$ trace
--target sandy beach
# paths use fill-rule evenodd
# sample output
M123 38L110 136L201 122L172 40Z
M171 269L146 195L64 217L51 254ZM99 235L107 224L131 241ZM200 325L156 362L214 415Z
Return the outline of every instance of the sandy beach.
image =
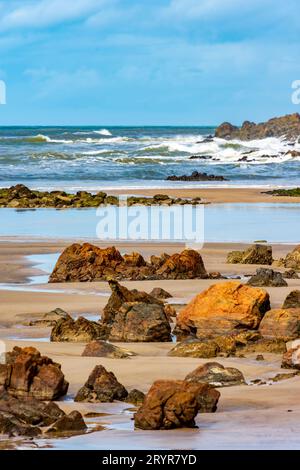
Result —
M127 389L138 388L146 393L155 379L183 379L185 375L208 360L166 356L175 343L134 343L118 344L138 354L130 359L116 359L81 357L85 344L79 343L49 343L50 329L24 326L24 322L38 318L42 314L58 307L62 308L75 317L79 314L88 317L99 318L108 298L109 290L107 282L44 284L28 284L28 276L39 276L41 271L28 262L27 255L59 252L67 245L67 241L55 241L28 243L1 241L0 246L0 271L1 275L0 306L0 339L4 341L8 351L14 346L35 346L43 353L60 363L70 386L66 399L58 403L66 410L77 409L85 413L92 411L106 414L101 417L87 420L92 425L103 425L103 429L94 433L65 440L53 439L36 439L34 445L31 441L21 440L24 448L49 446L53 448L70 448L103 449L107 448L166 449L178 448L178 441L181 449L241 449L300 448L297 438L300 410L298 403L299 377L292 378L281 382L258 386L248 385L222 388L218 411L214 414L198 414L196 422L200 429L187 429L168 431L134 431L132 419L133 407L125 403L99 404L75 404L72 399L95 365L100 364L114 372L118 379ZM195 295L216 281L195 279L178 281L126 281L123 285L148 292L159 285L175 296L172 301L178 310ZM281 355L265 353L265 361L257 362L253 353L244 358L215 358L225 366L236 367L244 373L247 382L256 378L269 379L284 370L280 369ZM230 275L238 274L243 276L254 272L257 266L229 265L225 263L227 252L233 249L245 249L245 244L206 244L201 253L208 271L219 271L223 274ZM288 280L288 287L268 288L272 307L279 307L290 290L300 288L300 279ZM165 251L176 252L181 247L175 245L170 247L147 244L137 247L144 256ZM278 258L285 255L293 246L277 244L273 246L274 257ZM19 291L9 290L17 285ZM132 247L125 246L128 252Z

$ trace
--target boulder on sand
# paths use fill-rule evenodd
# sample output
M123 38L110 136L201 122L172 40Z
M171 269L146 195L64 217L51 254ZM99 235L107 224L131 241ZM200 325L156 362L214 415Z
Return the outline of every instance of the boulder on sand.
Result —
M60 418L47 430L47 434L51 433L60 434L75 434L84 432L87 428L84 420L80 412L75 410L67 415L66 414Z
M30 322L24 322L23 324L27 326L32 326L51 327L55 326L58 321L62 319L67 319L71 318L69 314L63 310L59 308L56 308L56 309L50 312L43 314L40 318L35 320L31 320Z
M297 245L294 250L287 254L285 258L282 258L276 262L277 267L278 266L282 266L286 268L296 270L300 270L300 245Z
M143 404L134 416L135 427L146 430L165 430L174 428L189 427L195 427L195 418L199 411L206 412L212 412L216 411L217 403L220 395L218 391L206 384L191 383L180 380L157 380L151 387L147 395Z
M186 249L182 253L178 254L174 254L169 257L165 262L157 271L157 275L164 279L181 279L204 278L209 278L207 273L201 256L198 252L194 250Z
M282 359L282 363L281 367L284 368L289 368L296 369L300 370L300 344L299 340L297 340L292 342L291 347L284 354Z
M116 315L110 331L109 340L119 342L162 342L171 341L171 328L162 304L152 304L141 302L124 303Z
M283 306L282 304L282 309L295 308L300 308L300 290L294 290L289 293L284 301Z
M156 298L162 300L170 298L172 298L172 295L168 292L162 288L158 287L155 288L154 287L150 293L151 296Z
M66 394L68 389L68 382L65 381L64 375L59 364L55 363L48 357L42 356L38 350L32 347L28 347L24 348L14 347L13 351L6 354L6 364L0 364L0 387L7 391L11 395L17 397L32 397L41 400L56 400Z
M265 315L259 326L259 330L262 335L267 338L281 338L286 341L295 339L300 336L300 308L290 308L288 309L273 309L268 311Z
M51 332L50 340L53 342L89 342L93 340L100 339L106 339L107 333L107 328L103 325L97 322L90 321L83 317L79 317L77 320L73 320L71 317L65 318L67 319L62 319L56 323Z
M243 264L252 264L271 265L273 261L272 252L272 247L268 245L256 244L244 251L233 251L228 253L227 258L227 263L236 264L236 263Z
M114 400L123 400L127 397L128 393L124 386L118 382L117 378L112 372L108 372L102 365L96 365L85 384L78 392L75 398L75 402L111 402Z
M207 383L215 387L224 387L229 386L240 385L245 384L245 380L243 375L238 369L230 367L226 368L221 364L216 362L210 362L200 366L185 377L186 381L194 383Z
M119 359L131 357L136 355L136 354L128 350L121 348L110 343L106 341L95 340L87 344L81 356L90 357L100 357L115 358Z
M246 284L256 287L285 287L289 285L287 283L280 272L273 271L272 269L263 268L259 268L253 276L252 275Z
M234 330L247 329L257 329L264 314L270 307L269 295L266 291L243 284L237 281L229 281L213 285L198 295L178 314L175 332L180 340L193 334L200 338L225 334Z

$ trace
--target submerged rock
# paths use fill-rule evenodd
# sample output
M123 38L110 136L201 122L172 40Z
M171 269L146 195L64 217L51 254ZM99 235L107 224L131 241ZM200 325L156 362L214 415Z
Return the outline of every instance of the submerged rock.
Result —
M104 357L120 359L124 358L128 358L137 355L132 352L114 345L106 341L95 340L87 344L81 356L92 357Z
M197 171L193 171L191 175L183 175L179 176L173 175L167 177L166 180L173 181L224 181L228 180L224 176L210 175L206 173L201 173Z
M210 362L200 366L185 377L185 381L196 383L207 383L215 387L224 387L245 384L245 380L243 375L238 369L230 367L225 368L222 364L215 362Z
M257 329L264 314L270 307L269 296L266 291L246 285L244 285L237 281L229 281L213 285L195 297L178 315L175 333L181 338L193 334L200 338L206 336L217 336L241 329Z
M268 245L255 244L246 250L242 251L233 251L228 254L227 259L227 263L236 264L236 263L243 264L254 264L271 265L273 262L272 247Z
M260 268L256 270L256 274L252 276L248 281L247 284L252 286L259 287L285 287L289 285L287 283L280 272L273 271L272 269Z
M191 427L195 427L195 418L198 412L212 412L216 411L218 399L220 395L218 391L206 384L201 384L191 383L184 381L158 380L152 385L147 395L143 404L134 416L135 427L146 430L173 429L171 428Z
M24 348L14 347L13 351L6 354L6 364L0 364L0 388L2 387L11 395L17 397L32 397L41 400L56 400L66 394L68 389L68 385L61 370L60 364L55 363L48 357L42 356L38 350L32 347L28 347Z
M123 385L119 383L116 377L112 372L108 372L102 365L97 365L93 370L85 384L78 392L75 398L75 402L111 402L115 400L124 400L128 396L128 392Z

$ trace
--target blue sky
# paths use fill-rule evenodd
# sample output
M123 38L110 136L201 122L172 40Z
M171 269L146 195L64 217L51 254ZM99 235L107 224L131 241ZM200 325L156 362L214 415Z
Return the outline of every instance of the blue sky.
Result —
M239 124L245 119L260 121L276 115L300 111L300 107L291 102L291 83L300 77L300 29L298 0L210 0L0 0L0 78L7 84L7 104L0 107L0 125L97 125L161 125L194 125L217 124L225 120Z

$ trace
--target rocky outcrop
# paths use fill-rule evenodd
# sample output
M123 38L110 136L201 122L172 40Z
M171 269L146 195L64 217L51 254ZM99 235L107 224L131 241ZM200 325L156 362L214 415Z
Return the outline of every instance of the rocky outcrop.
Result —
M0 364L0 387L4 389L11 395L17 397L32 397L41 400L56 400L66 394L68 389L68 383L65 379L59 364L55 363L48 357L42 356L38 350L32 347L21 348L15 347L12 351L6 354L6 364Z
M147 395L143 404L134 416L135 427L146 430L164 430L183 427L195 427L195 418L198 412L212 412L216 411L217 403L220 395L218 391L206 384L191 383L184 381L161 380L154 382Z
M241 128L239 128L227 122L223 123L216 129L215 134L216 137L226 139L252 140L257 139L263 139L269 137L285 137L290 140L296 140L300 135L300 115L297 113L270 119L269 121L258 124L247 121L244 122Z
M124 303L116 315L110 331L109 340L111 341L128 342L160 342L171 341L171 328L165 313L163 305L157 304L152 304L141 302Z
M174 297L168 292L162 288L158 287L155 288L154 287L150 293L151 296L155 298L161 300L163 300Z
M227 263L234 264L253 264L270 265L273 263L272 250L272 246L256 244L243 251L233 251L227 254Z
M228 179L223 176L211 175L210 175L206 173L201 173L197 171L193 171L191 175L180 175L182 176L172 175L167 177L166 180L171 181L225 181Z
M103 249L85 242L83 245L78 244L74 244L66 248L60 256L49 279L49 282L94 281L115 279L119 280L124 279L137 280L152 279L179 279L202 278L208 277L200 254L194 250L185 250L181 253L170 256L166 255L159 257L151 257L150 262L146 262L142 256L136 253L122 256L120 252L114 247L111 247Z
M120 359L127 358L137 355L132 352L114 345L106 341L101 341L97 340L91 342L87 344L81 356L90 357L103 357Z
M300 370L300 346L299 341L294 341L291 346L286 352L283 356L282 360L282 364L281 367L284 368L289 368L296 369Z
M115 400L124 400L128 395L128 393L124 386L120 384L115 376L112 372L108 372L102 365L97 365L93 370L85 384L78 392L75 398L75 402L111 402Z
M159 278L166 279L181 279L204 278L208 277L201 255L195 250L185 249L182 253L178 254L174 254L169 257L162 266L158 269L157 274Z
M300 308L300 290L294 290L289 293L284 301L283 306L282 304L282 309L296 308Z
M265 315L260 325L259 330L261 334L265 337L272 338L281 338L287 341L295 339L300 336L300 308L290 308L288 309L273 309L268 311Z
M256 287L285 287L289 285L287 283L280 272L277 272L271 269L263 268L259 268L253 276L251 276L247 283L248 285Z
M298 245L293 251L287 254L285 258L282 258L276 262L276 265L295 270L300 270L300 245Z
M238 369L230 367L225 368L222 364L215 362L210 362L200 366L185 377L185 381L196 383L207 383L214 387L223 387L239 385L245 384L245 380L243 375Z
M158 299L150 294L135 289L131 291L114 280L109 280L109 286L112 292L110 297L103 311L102 317L101 319L103 323L112 324L114 320L117 313L124 303L137 302L141 302L151 304L163 305L163 303Z
M43 433L55 433L56 436L67 435L80 434L86 431L87 427L81 415L78 411L74 411L67 415L53 402L47 403L33 399L17 399L6 394L0 400L0 434L6 434L10 437L21 436L37 437Z
M46 207L65 208L73 208L96 207L103 205L119 205L119 197L111 195L101 191L95 194L90 193L86 191L79 191L75 194L66 193L65 191L43 191L31 190L22 184L18 184L9 188L4 188L0 189L0 207L23 208L42 208ZM189 199L173 198L166 195L160 195L158 194L152 197L136 196L132 196L127 199L127 206L138 205L157 205L192 204L200 203L200 198Z
M257 329L264 314L270 307L269 296L266 291L246 285L244 285L237 281L229 281L210 286L207 290L197 295L178 315L175 332L180 339L193 334L200 338L205 338L225 334L234 330L249 329Z
M79 317L77 320L73 320L70 316L66 319L62 319L56 323L51 332L50 340L53 342L89 342L93 340L102 339L106 339L107 335L107 329L105 325L92 321L90 321L83 317Z

